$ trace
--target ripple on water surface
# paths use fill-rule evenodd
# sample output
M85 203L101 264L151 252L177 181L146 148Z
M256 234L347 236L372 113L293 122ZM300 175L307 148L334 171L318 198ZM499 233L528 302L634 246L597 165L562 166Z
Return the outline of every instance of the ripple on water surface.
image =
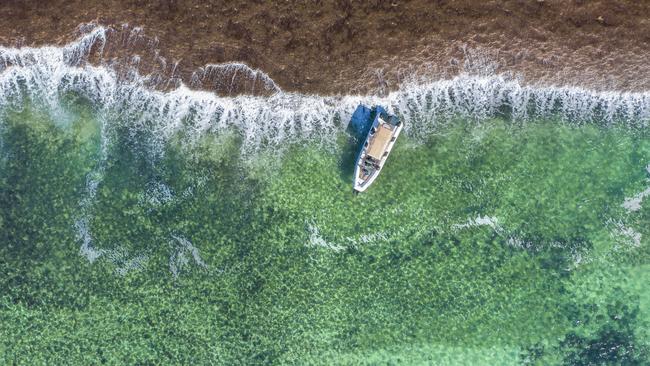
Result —
M138 84L119 84L109 69L78 66L74 45L61 49L0 50L1 56L17 65L0 73L0 203L0 234L3 277L0 282L8 301L1 311L9 326L0 329L3 339L21 339L7 347L10 359L57 361L47 351L56 345L70 361L106 357L129 364L154 359L181 362L198 359L224 362L403 363L513 364L526 360L543 364L591 362L613 359L644 362L649 341L647 291L650 206L645 197L650 184L647 94L594 93L577 89L523 87L501 78L464 78L404 88L383 99L367 97L322 97L279 93L270 97L221 98L183 88L167 93L149 91ZM388 104L409 126L373 188L357 197L351 194L351 176L357 145L345 131L345 123L359 102ZM15 331L25 326L21 311L28 311L42 338L36 339ZM158 346L175 350L163 356L137 342L143 332ZM135 353L111 346L114 336L137 348ZM18 343L29 344L34 354L24 353ZM101 342L101 356L83 349L96 349ZM73 325L83 321L83 333Z

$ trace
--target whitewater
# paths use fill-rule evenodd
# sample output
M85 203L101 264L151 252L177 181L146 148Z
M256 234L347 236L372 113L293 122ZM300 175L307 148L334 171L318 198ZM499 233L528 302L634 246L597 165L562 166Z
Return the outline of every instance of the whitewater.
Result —
M109 28L98 26L88 30L77 40L62 47L14 48L0 47L0 113L21 109L23 101L30 100L47 107L61 124L69 118L61 104L62 96L72 92L90 101L101 123L101 153L95 168L87 177L86 192L80 202L80 214L75 223L82 254L91 262L102 256L112 258L112 262L127 261L117 272L122 274L140 268L147 259L144 254L130 258L120 249L98 249L94 247L89 223L98 188L104 177L109 146L117 128L125 128L133 135L146 136L146 154L153 163L161 158L166 143L181 131L184 137L182 143L191 145L205 135L217 135L233 131L242 138L241 153L249 157L262 150L282 151L285 147L295 143L315 143L332 148L337 134L345 131L350 116L359 104L385 106L408 122L404 131L414 141L422 141L459 118L468 119L477 124L486 123L497 115L514 123L533 123L538 119L554 118L576 125L591 123L635 129L646 129L650 124L650 92L598 92L576 87L539 86L523 85L515 79L499 75L462 74L452 79L404 84L384 97L368 95L347 95L325 96L285 92L267 75L242 63L232 63L207 65L194 73L190 85L203 86L206 79L234 84L237 78L250 80L253 95L256 87L271 94L267 96L252 95L220 96L205 90L195 90L183 84L173 90L163 91L152 88L150 77L137 73L138 58L123 77L109 64L92 65L88 60L92 52L101 54L109 36ZM204 265L196 249L184 238L170 238L171 246L182 243L170 257L170 270L175 276L178 272L177 258L181 258L185 250L190 252L198 265ZM158 185L149 199L172 200L169 188L163 183L154 183ZM319 228L310 226L310 230L317 233Z
M238 62L204 65L182 84L172 63L168 76L140 73L138 50L133 47L129 62L119 65L109 56L114 34L107 26L83 27L79 39L61 47L0 47L0 283L4 295L0 296L0 340L0 360L19 360L28 363L136 363L293 364L360 364L371 362L473 364L569 363L603 355L583 353L595 344L642 361L648 346L650 260L648 223L650 191L650 92L595 91L573 86L531 86L514 77L478 70L449 79L407 82L385 95L317 95L286 91L263 71ZM381 105L400 116L407 126L377 183L363 195L352 195L350 177L359 142L347 131L347 123L358 104ZM212 90L241 91L245 93L223 96ZM131 44L129 36L122 35L122 45Z
M60 96L68 92L75 92L88 99L100 110L115 110L134 129L148 128L162 143L181 129L191 137L235 128L244 138L243 148L249 153L267 145L278 147L288 140L315 139L326 143L338 132L345 129L352 112L359 103L384 105L407 120L417 120L418 124L406 124L406 133L414 137L425 137L447 121L459 117L482 121L497 115L524 122L541 118L556 117L576 124L599 123L645 129L650 125L650 92L631 93L614 91L596 92L577 87L521 85L517 80L500 75L484 76L460 75L452 79L413 84L404 84L384 97L355 95L331 96L308 95L282 91L267 74L240 63L206 66L195 73L191 79L200 80L207 75L222 74L231 78L250 78L260 81L261 87L274 93L267 97L244 95L225 97L206 91L193 90L184 85L167 92L157 91L147 87L147 76L139 76L135 68L130 71L128 79L120 79L109 65L94 66L87 62L92 49L101 53L107 38L108 28L96 27L72 43L62 47L16 48L0 47L0 107L10 105L26 97L45 103L54 110L59 109Z

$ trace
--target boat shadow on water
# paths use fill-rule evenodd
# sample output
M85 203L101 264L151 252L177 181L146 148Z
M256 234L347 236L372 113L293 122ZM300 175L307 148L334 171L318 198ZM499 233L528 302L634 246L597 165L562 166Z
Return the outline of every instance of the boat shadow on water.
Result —
M354 173L356 160L360 149L364 142L365 141L352 135L350 135L343 151L340 157L340 171L340 178L345 182L351 184L354 180Z
M371 108L360 105L356 110L351 119L350 123L350 127L354 132L358 132L361 136L360 140L363 141L354 165L353 182L353 189L357 192L362 192L366 191L379 175L399 135L403 128L403 124L398 117L389 113L382 107L377 105Z
M354 180L354 174L355 166L359 152L360 151L371 126L376 112L360 104L356 109L347 125L346 131L348 140L341 154L340 163L340 176L343 181L352 183Z

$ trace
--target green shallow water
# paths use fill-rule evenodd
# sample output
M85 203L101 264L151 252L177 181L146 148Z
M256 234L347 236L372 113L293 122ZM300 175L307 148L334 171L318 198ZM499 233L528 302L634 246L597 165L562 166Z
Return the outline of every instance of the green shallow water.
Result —
M0 170L0 359L9 364L422 364L645 364L649 362L650 281L650 203L630 213L621 204L649 187L650 141L647 131L572 124L550 119L518 124L497 118L479 123L458 119L421 142L402 136L380 177L367 193L354 196L350 187L356 147L343 132L333 148L309 143L291 145L281 156L270 151L242 157L236 134L206 135L191 145L180 135L156 149L149 136L115 123L104 158L101 152L101 125L94 109L71 97L57 113L31 105L2 116ZM103 253L91 262L80 251L83 241L78 222L85 219L95 253ZM95 195L88 194L88 178L99 177Z

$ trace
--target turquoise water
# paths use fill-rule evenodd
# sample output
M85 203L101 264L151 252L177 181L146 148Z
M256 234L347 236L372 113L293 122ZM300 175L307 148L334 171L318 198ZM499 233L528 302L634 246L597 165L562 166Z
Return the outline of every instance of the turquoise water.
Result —
M82 73L72 65L53 96L24 78L4 88L0 130L0 357L6 364L448 364L477 365L512 364L648 364L650 357L650 203L643 201L650 187L650 143L644 106L621 97L610 98L612 108L566 92L560 105L548 109L535 103L523 119L517 106L484 101L495 97L481 88L472 96L451 93L450 107L443 114L431 96L393 103L408 125L378 180L367 193L354 196L351 191L352 168L357 144L343 128L358 99L346 100L342 109L324 121L309 114L292 114L291 124L265 125L257 117L278 121L277 115L295 113L297 97L326 110L330 104L315 97L285 96L290 101L261 98L230 100L238 123L203 115L202 104L180 94L154 94L112 102L83 75L75 82L70 73ZM55 78L30 70L41 81ZM632 103L642 110L622 113Z

